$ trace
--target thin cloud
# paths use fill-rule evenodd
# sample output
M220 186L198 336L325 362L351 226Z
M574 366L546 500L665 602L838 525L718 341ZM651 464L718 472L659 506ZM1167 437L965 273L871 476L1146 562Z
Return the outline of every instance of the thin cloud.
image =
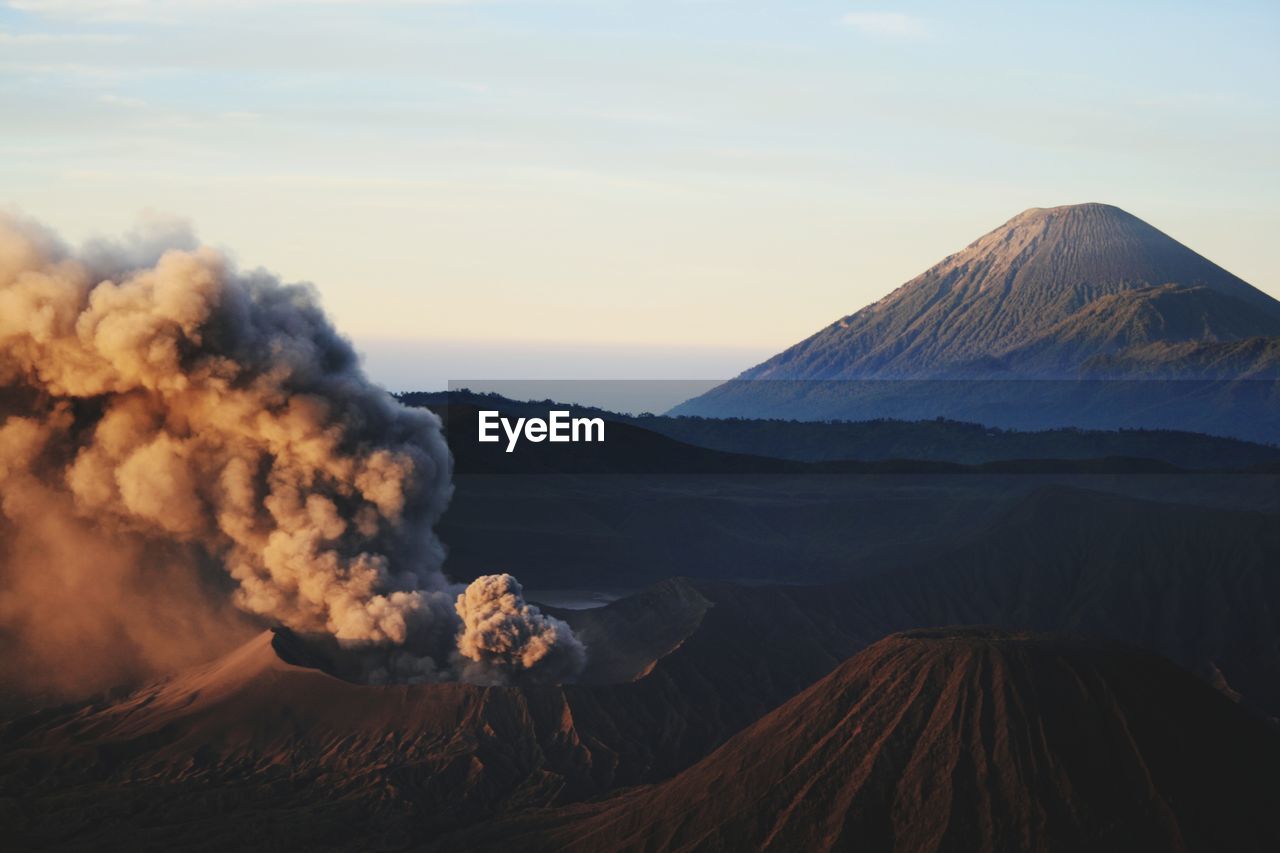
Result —
M229 9L249 9L262 6L329 6L366 4L391 6L464 5L476 0L357 0L9 0L2 5L15 10L45 17L68 20L121 21L164 23L175 22L183 12L214 12Z
M120 107L130 109L140 109L146 107L146 103L141 99L108 93L98 96L97 100L101 103L111 106Z
M24 33L0 32L0 45L19 46L40 46L66 44L116 43L127 41L127 37L119 34L77 33L44 33L40 32Z
M898 38L920 38L927 35L927 28L923 19L905 13L877 11L847 13L840 20L843 25L870 36Z

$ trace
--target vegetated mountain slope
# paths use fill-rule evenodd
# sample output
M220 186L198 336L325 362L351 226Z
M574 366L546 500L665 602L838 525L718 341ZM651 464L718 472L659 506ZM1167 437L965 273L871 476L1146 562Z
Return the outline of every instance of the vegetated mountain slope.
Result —
M1164 461L1185 469L1244 469L1272 462L1280 456L1280 448L1234 439L1173 430L1094 430L1067 428L1036 431L1006 430L974 423L937 419L918 421L882 420L842 422L674 417L654 417L644 425L685 442L743 454L770 455L806 461L845 459L913 459L978 464L1001 460L1098 459L1109 457L1141 458Z
M602 440L571 442L523 441L509 452L506 437L496 442L479 442L478 437L480 408L469 403L448 405L440 408L458 474L548 474L562 472L599 474L680 473L734 473L748 471L772 473L800 470L801 466L787 460L746 456L687 444L619 419L605 422ZM549 408L522 404L505 407L489 404L484 408L500 411L513 420L522 417L548 418Z
M642 419L601 413L588 415L570 414L571 418L589 417L600 421L599 433L605 437L588 442L528 442L514 453L498 442L479 442L477 432L479 409L469 403L439 406L459 477L471 475L638 474L862 474L991 473L1007 471L1012 462L1023 473L1106 473L1171 472L1179 468L1158 458L1163 450L1181 447L1180 457L1200 468L1228 459L1242 461L1251 457L1261 462L1277 459L1275 449L1195 435L1149 435L1113 436L1091 447L1102 450L1107 446L1136 451L1134 456L1107 454L1084 458L1080 452L1091 442L1066 439L1078 452L1061 458L1006 458L972 465L935 458L828 459L808 461L726 452L675 440ZM512 421L528 417L545 417L552 402L540 404L514 403L496 410ZM1030 448L1055 449L1052 435L1030 440ZM1208 456L1188 454L1189 449L1203 450ZM946 455L945 449L934 448L933 456ZM951 436L945 428L940 436Z
M986 375L994 365L1021 375L1037 375L1036 367L1075 364L1082 352L1093 357L1134 343L1233 340L1257 336L1280 336L1280 303L1132 215L1110 205L1084 204L1026 211L878 301L740 375L739 379L919 378L954 374Z
M474 835L477 848L548 850L725 850L994 851L1273 850L1280 844L1280 777L1273 771L1280 754L1280 733L1159 656L1117 646L973 629L934 629L894 635L875 644L669 782L633 791L603 803L523 816Z
M1082 373L1087 377L1137 377L1161 379L1176 379L1189 376L1211 379L1240 379L1260 382L1273 389L1275 380L1280 379L1280 338L1256 337L1231 341L1187 341L1172 343L1160 341L1130 347L1116 354L1093 356L1082 365Z
M1254 303L1218 292L1206 286L1183 286L1171 284L1112 294L1095 300L1026 343L1001 355L1002 366L1011 373L1045 376L1075 376L1089 360L1138 348L1181 346L1233 347L1243 340L1259 340L1257 336L1277 333L1273 320ZM1182 376L1200 376L1190 372Z

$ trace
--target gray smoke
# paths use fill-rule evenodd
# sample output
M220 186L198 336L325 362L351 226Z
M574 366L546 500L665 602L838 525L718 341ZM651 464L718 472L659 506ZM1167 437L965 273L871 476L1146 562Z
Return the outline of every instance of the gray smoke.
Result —
M524 672L543 672L556 679L571 677L581 671L585 661L585 649L565 622L540 612L538 608L525 602L521 585L512 575L504 574L480 577L456 598L456 611L464 625L458 639L458 652L474 666L467 667L475 680L499 678Z
M286 285L264 272L238 273L219 253L195 245L188 232L150 229L121 246L97 242L74 254L46 230L12 219L0 219L0 526L0 636L18 643L31 666L0 674L19 681L39 670L101 672L104 678L164 669L241 639L253 625L223 605L227 597L240 610L303 633L325 633L348 647L399 647L397 668L378 677L451 678L465 668L488 681L515 670L573 675L544 643L581 647L563 624L554 638L514 587L512 619L530 621L523 634L539 650L517 655L468 642L456 601L462 591L442 574L444 549L432 530L451 498L451 460L436 416L425 410L405 408L365 379L351 345L334 331L308 285ZM101 662L66 668L68 648L112 648ZM116 643L110 631L124 631L132 642ZM64 688L52 674L40 688Z

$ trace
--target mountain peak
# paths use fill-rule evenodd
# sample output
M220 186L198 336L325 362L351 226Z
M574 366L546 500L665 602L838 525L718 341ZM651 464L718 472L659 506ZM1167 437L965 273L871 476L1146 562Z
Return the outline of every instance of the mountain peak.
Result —
M1001 375L1040 376L1070 371L1091 358L1115 353L1132 344L1234 341L1254 337L1280 336L1280 303L1137 217L1112 204L1088 203L1026 210L866 308L844 318L741 375L740 379L833 379L926 378L973 375L973 366L1000 363ZM1144 296L1155 288L1202 289L1195 308L1203 317L1170 319L1160 315L1161 304ZM1111 326L1108 337L1089 334L1097 319L1088 309L1108 297L1127 319ZM1040 361L1021 357L1029 346ZM1138 297L1142 305L1128 307Z
M779 417L788 419L953 418L1021 428L1150 426L1202 430L1198 406L1163 405L1161 420L1152 423L1153 404L1115 398L1093 405L1094 420L1079 423L1080 403L1065 386L1056 386L1061 398L1032 399L990 388L982 399L963 394L946 403L927 385L880 380L1046 380L1171 378L1267 378L1280 373L1280 303L1143 220L1114 205L1094 202L1025 210L865 308L843 318L725 383L672 409L672 414L714 417ZM1259 413L1242 411L1227 421L1255 422Z
M1100 217L1116 217L1128 219L1138 218L1119 207L1110 204L1095 202L1085 202L1081 203L1048 207L1034 207L1026 209L1014 217L1010 222L1059 216Z
M1067 205L1028 208L1010 219L992 233L999 233L1007 229L1062 229L1046 231L1045 236L1056 240L1071 239L1095 239L1109 235L1115 236L1127 230L1145 234L1150 239L1158 241L1162 238L1171 243L1175 241L1138 217L1115 205L1096 202L1087 202Z
M1034 214L1042 215L1049 214L1061 214L1069 212L1077 212L1082 214L1105 215L1120 215L1125 217L1136 218L1121 208L1112 204L1097 202L1083 202L1074 204L1060 205L1049 207L1033 207L1025 210L1018 216L1024 216Z

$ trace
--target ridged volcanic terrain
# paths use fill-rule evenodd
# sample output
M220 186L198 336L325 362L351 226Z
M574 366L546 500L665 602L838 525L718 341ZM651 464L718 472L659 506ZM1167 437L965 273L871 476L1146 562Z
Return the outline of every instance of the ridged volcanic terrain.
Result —
M1280 755L1280 736L1212 689L1157 656L1117 646L967 628L922 630L892 636L872 646L666 784L629 791L609 801L517 817L469 838L478 849L734 851L995 851L1274 850L1280 843L1280 778L1273 772Z
M1110 638L1158 652L1186 668L1186 679L1227 704L1227 718L1187 722L1178 736L1216 745L1230 728L1265 752L1280 701L1274 613L1280 612L1280 535L1270 514L1156 503L1055 487L1033 494L967 544L917 566L837 585L762 587L676 579L593 611L565 612L592 654L583 684L485 688L470 684L357 685L306 664L310 647L285 632L267 634L225 658L130 693L19 717L0 725L0 816L16 849L417 849L435 843L448 850L475 850L485 823L559 814L581 823L603 805L582 805L632 788L665 784L888 633L935 625L967 623ZM803 703L806 713L834 731L846 715L829 693L816 693ZM1053 713L1053 696L1023 694L1024 704L1007 708L1008 725ZM1179 796L1165 800L1184 836L1200 821L1195 802ZM1073 778L1083 803L1110 790L1101 775ZM1111 812L1077 813L1078 825L1107 829ZM547 823L515 826L541 845ZM972 698L992 688L982 679L953 695ZM1241 798L1234 807L1255 816L1254 801ZM1111 706L1110 694L1099 693L1102 711ZM676 831L659 822L654 837Z

